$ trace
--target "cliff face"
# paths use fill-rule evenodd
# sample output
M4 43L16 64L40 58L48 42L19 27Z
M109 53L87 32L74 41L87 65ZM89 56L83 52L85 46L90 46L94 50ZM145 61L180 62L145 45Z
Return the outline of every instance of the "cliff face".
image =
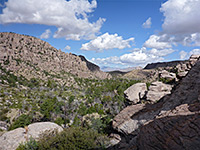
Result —
M50 45L50 44L39 39L34 37L16 34L14 33L0 33L0 62L3 67L14 72L15 74L24 76L29 79L34 77L35 78L39 78L43 79L47 78L49 74L54 75L69 73L78 77L83 78L95 78L104 79L110 77L107 73L100 71L99 67L89 62L82 56L77 56L70 53L65 53L60 50L58 50Z
M120 112L113 120L113 128L118 131L119 134L121 134L122 140L112 149L125 149L125 148L133 150L137 149L142 150L155 150L160 149L164 150L173 149L190 149L199 150L200 144L200 83L200 56L198 56L198 60L188 73L173 89L171 94L165 96L158 102L154 104L138 104L129 106Z
M93 72L101 70L100 69L100 67L88 61L87 60L84 56L80 55L78 56L82 59L81 60L85 62L89 70Z

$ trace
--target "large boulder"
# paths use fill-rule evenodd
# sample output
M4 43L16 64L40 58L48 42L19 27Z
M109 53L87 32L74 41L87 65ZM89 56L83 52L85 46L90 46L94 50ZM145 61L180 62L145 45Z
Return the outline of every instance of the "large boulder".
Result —
M171 72L165 71L167 70L163 70L159 72L159 78L162 79L163 79L169 82L172 81L177 81L176 74Z
M128 103L134 104L138 104L136 103L140 102L140 100L144 97L147 90L147 88L146 83L137 83L133 85L124 91L124 92L126 99L130 102Z
M181 78L181 79L187 75L188 73L188 71L181 71L183 72L178 72L177 76L179 77L177 78Z
M136 120L132 120L131 117L135 114L139 112L140 110L144 109L145 105L146 104L139 104L135 105L132 105L127 107L121 111L118 115L114 117L112 124L112 127L119 132L125 134L129 134L134 131L138 128L138 124L140 121L143 122L142 120L138 120L136 123Z
M148 101L155 102L159 100L166 95L171 93L172 87L171 85L162 83L162 82L157 81L152 83L151 84L149 88L149 91L147 93L146 98Z
M14 130L4 133L0 138L0 150L15 150L19 145L21 143L25 142L32 137L33 138L37 140L41 134L42 134L46 131L50 131L57 130L59 132L60 132L64 129L63 128L56 124L51 122L40 122L38 123L34 123L29 125L27 129L23 128L18 128Z

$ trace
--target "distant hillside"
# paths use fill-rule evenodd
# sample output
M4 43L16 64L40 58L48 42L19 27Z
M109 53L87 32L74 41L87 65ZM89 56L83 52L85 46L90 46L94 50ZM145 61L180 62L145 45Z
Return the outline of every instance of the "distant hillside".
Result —
M69 53L65 53L53 47L48 43L37 38L30 36L23 35L12 33L0 33L0 63L2 67L14 72L18 76L22 75L28 79L35 78L39 78L44 80L50 77L56 80L65 79L62 82L70 83L72 79L71 75L82 78L86 78L101 79L110 78L110 75L101 71L98 66L86 60L84 56L77 56L73 54Z
M164 62L160 62L148 64L143 68L145 69L153 69L161 67L171 67L175 66L179 64L185 63L189 60L186 60L182 61L178 61Z
M105 67L101 67L101 70L105 72L113 72L118 71L123 72L127 72L137 69L141 69L141 67L133 67L121 68L107 67L103 66Z

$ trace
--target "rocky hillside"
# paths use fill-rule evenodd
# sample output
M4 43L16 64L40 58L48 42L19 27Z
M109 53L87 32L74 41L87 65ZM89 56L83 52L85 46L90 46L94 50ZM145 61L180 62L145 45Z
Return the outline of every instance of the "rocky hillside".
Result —
M119 149L142 150L157 150L182 149L186 150L190 149L195 150L199 150L200 146L200 103L200 56L192 56L188 62L192 67L188 72L188 74L175 84L171 92L172 93L163 94L166 96L161 96L159 100L158 100L152 104L148 103L138 103L138 99L135 99L134 104L127 107L123 110L114 118L113 123L113 128L117 131L117 135L116 133L112 135L114 139L112 143L119 143L110 149ZM164 86L155 88L156 84L160 86L160 83L152 83L148 90L142 87L140 91L147 94L146 98L148 98L149 91L153 95L159 94ZM140 97L143 94L133 90L135 93L135 98L137 97L137 93ZM198 61L195 63L194 58ZM177 68L181 68L179 64ZM148 92L143 92L145 90Z
M82 56L77 56L70 53L65 53L60 50L58 50L50 45L50 44L39 39L31 36L21 35L13 33L0 33L0 62L2 67L13 72L18 76L22 75L24 77L28 79L35 78L43 79L44 80L50 77L58 81L62 78L62 82L66 82L69 83L74 81L70 75L75 75L76 77L85 78L91 78L102 79L109 78L110 75L101 71L98 66L89 62Z

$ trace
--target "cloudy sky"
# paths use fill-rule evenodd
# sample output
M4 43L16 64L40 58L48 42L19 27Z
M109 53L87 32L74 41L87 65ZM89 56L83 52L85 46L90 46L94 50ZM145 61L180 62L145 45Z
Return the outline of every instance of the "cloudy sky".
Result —
M168 61L180 59L186 59L192 54L200 54L200 0L0 0L0 32L12 32L34 36L46 41L56 48L68 53L70 52L79 55L83 55L89 60L97 64L102 68L106 67L123 68L138 66L143 66L149 63L161 61Z

